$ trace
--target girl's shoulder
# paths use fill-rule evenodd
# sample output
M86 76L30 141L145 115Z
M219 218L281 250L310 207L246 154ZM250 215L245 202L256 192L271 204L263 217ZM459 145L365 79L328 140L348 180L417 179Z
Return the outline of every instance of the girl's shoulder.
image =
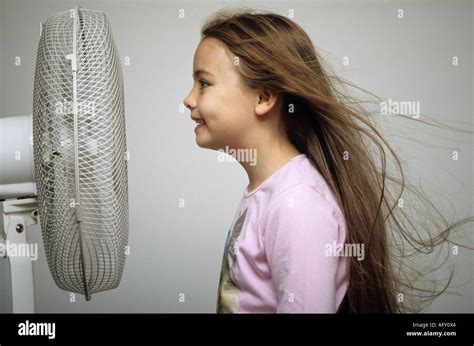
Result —
M313 214L317 212L321 213L330 214L338 219L343 218L343 214L333 194L328 187L322 189L320 185L304 182L300 182L281 191L270 200L262 214L262 219L270 215L274 215L277 213L281 213L294 216L304 217Z

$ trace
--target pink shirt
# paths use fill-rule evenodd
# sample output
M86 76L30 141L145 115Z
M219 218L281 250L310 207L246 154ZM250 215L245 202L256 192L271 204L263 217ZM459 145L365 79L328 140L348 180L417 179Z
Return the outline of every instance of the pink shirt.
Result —
M332 255L328 255L327 247L345 243L346 227L343 214L323 177L311 163L305 154L299 154L281 167L252 192L245 190L226 239L218 292L217 313L334 313L340 305L348 288L349 258Z

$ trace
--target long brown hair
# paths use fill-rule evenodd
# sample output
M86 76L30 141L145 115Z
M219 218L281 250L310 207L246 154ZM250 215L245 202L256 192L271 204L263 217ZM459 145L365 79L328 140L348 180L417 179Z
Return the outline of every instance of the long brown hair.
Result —
M439 291L419 284L429 271L411 258L416 253L432 253L435 246L447 242L465 247L448 239L451 229L473 220L473 217L449 224L430 201L409 184L405 177L402 165L395 151L384 138L375 124L372 113L346 91L344 85L350 85L379 99L374 95L330 73L330 69L316 51L311 40L300 26L282 15L242 8L221 10L209 18L203 26L200 39L211 37L224 43L226 47L238 60L237 67L243 82L251 88L263 88L279 93L283 99L282 117L286 126L288 138L298 150L306 155L327 181L344 213L347 226L346 242L350 244L365 244L365 258L362 262L353 256L350 261L350 281L348 291L351 312L398 312L419 311L428 303L445 291L452 279ZM416 224L400 202L407 203L406 190L431 208L423 211L431 223ZM400 176L388 175L387 160L391 157ZM433 125L425 120L409 117L410 121L417 121ZM425 229L429 239L424 239L419 229ZM431 265L430 270L438 269L444 262L435 268ZM391 192L395 187L399 192ZM432 229L437 230L432 237Z

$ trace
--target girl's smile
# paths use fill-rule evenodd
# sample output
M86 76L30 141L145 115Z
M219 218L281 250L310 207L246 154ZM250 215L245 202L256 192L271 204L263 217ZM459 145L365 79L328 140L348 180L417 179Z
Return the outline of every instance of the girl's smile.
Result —
M206 126L207 125L203 122L204 123L198 123L198 124L195 128L194 130L196 134L198 130L199 129Z

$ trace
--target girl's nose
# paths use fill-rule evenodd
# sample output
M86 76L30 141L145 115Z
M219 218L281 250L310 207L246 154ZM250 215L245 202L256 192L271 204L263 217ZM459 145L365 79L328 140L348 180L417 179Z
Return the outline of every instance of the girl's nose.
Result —
M191 109L195 108L195 101L191 99L191 93L184 99L183 103L185 106L187 108L191 110Z

